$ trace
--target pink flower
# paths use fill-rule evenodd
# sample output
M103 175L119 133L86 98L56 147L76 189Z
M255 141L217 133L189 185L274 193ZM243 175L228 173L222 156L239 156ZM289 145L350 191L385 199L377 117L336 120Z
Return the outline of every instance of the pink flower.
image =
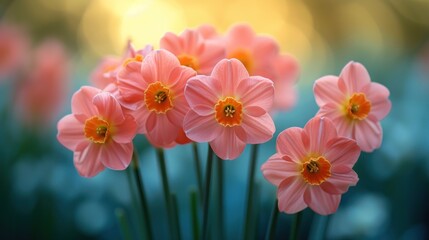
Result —
M8 25L4 23L0 23L0 80L5 77L9 77L18 70L25 65L29 57L28 52L29 45L28 38L21 30L16 27L12 25Z
M172 54L165 50L156 50L147 55L143 62L129 62L118 74L118 85L119 91L122 97L122 103L135 111L134 115L139 126L139 133L146 134L147 139L155 146L165 148L174 146L178 137L183 129L183 119L189 107L184 95L184 88L187 80L196 75L195 70L181 65L177 58ZM184 142L182 138L180 142Z
M69 57L63 44L57 40L53 39L48 39L38 46L33 57L33 61L29 70L23 74L23 78L20 82L16 90L17 98L16 102L18 111L26 124L31 125L37 125L42 124L46 126L52 125L52 120L56 118L65 100L69 87L69 79L70 69Z
M380 122L389 112L391 108L391 103L389 99L389 90L384 86L378 83L372 82L368 73L364 66L359 63L353 62L349 62L343 69L339 77L335 76L325 76L315 81L314 88L315 100L320 108L318 115L330 118L334 123L340 135L351 138L356 140L362 151L370 152L379 147L382 141L382 128Z
M246 143L257 144L265 142L272 138L275 128L273 121L268 113L272 105L274 89L272 81L262 77L256 76L250 77L243 64L236 59L229 60L225 59L217 64L213 70L211 76L199 75L189 80L186 86L185 95L190 105L191 109L187 114L184 121L184 129L187 136L192 140L198 142L209 142L211 147L216 154L223 159L235 159L241 154L245 147Z
M93 87L83 87L72 96L72 113L62 118L57 125L58 131L57 140L67 148L74 152L74 164L79 174L85 177L92 177L96 175L107 167L116 170L124 170L130 163L133 152L133 145L132 141L136 133L136 122L132 116L124 114L119 103L110 93L102 91Z
M261 168L264 177L278 188L277 194L279 210L290 214L298 212L308 207L319 214L325 215L334 213L338 208L342 194L346 192L350 186L355 186L359 178L352 168L358 159L360 153L360 149L354 140L337 135L335 127L331 121L327 118L315 117L308 122L303 129L296 127L289 128L280 133L277 139L277 152L264 163Z
M227 58L235 58L241 61L246 68L250 75L256 75L268 78L272 80L275 75L275 71L272 62L279 52L279 47L273 38L267 36L257 35L256 34L249 25L243 24L237 24L230 28L225 37L226 54Z
M225 57L225 51L224 46L215 41L207 41L197 30L186 30L179 36L169 32L164 35L160 42L160 47L169 51L177 57L182 65L190 67L200 74L210 74L215 64Z
M277 110L288 110L295 105L297 96L295 88L295 84L298 78L299 74L299 65L296 59L289 55L278 55L272 62L274 69L275 75L272 79L274 83L275 92L274 103L273 108Z

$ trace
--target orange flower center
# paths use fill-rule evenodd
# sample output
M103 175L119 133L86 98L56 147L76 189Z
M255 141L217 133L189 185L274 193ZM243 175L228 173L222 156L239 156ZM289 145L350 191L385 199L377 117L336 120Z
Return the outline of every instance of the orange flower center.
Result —
M164 85L160 82L155 82L150 84L144 93L145 103L149 111L154 111L157 113L165 113L173 107L172 98L171 93L169 88Z
M312 185L319 185L326 181L331 175L331 174L330 170L331 166L330 162L320 155L319 157L311 157L306 161L302 164L302 167L301 174L306 182Z
M352 120L361 120L365 119L368 115L371 109L371 104L369 100L368 101L364 93L354 93L348 101L347 105L346 106L346 113L348 117Z
M180 62L181 65L189 67L197 71L199 70L199 63L197 59L195 57L184 54L182 55L180 55L177 57Z
M141 54L136 54L136 56L135 57L127 58L123 63L124 68L126 66L131 62L142 62L144 58Z
M251 74L253 69L253 65L254 65L252 56L250 52L244 49L239 49L235 51L234 51L228 55L228 58L235 58L239 60L245 67L249 73L250 74Z
M85 122L84 129L84 133L85 137L95 143L99 143L103 144L104 143L109 139L110 135L110 127L108 122L102 119L97 116L93 116L93 117L86 120Z
M217 104L215 106L215 117L218 123L226 127L231 127L236 126L241 124L242 120L242 103L236 100L232 97L226 97L225 99L221 100L219 100Z

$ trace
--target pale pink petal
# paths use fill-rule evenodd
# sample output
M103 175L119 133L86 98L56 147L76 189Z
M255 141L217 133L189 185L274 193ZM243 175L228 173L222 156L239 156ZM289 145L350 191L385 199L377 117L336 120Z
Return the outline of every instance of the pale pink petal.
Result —
M178 135L180 128L174 124L169 121L168 117L164 114L158 114L154 112L151 112L148 117L146 124L146 129L147 131L146 136L151 143L156 147L165 147L174 142Z
M93 104L95 105L98 110L99 114L106 120L110 123L113 124L120 123L124 121L124 117L121 105L119 103L113 96L113 95L107 92L102 92L93 97Z
M344 173L349 172L357 161L359 157L360 153L360 148L354 140L348 138L340 137L333 140L328 143L329 147L324 153L324 156L330 161L331 165L331 171L338 173Z
M155 82L159 81L163 83L169 83L169 78L171 73L176 67L180 66L180 63L176 56L169 52L160 48L159 50L155 50L147 55L144 60L141 67L141 73L144 81L149 84Z
M175 95L174 102L174 108L166 112L167 117L171 123L181 128L183 127L183 121L185 116L189 110L190 109L188 104L183 94L182 95L176 96Z
M341 199L341 195L336 195L330 194L324 191L318 186L312 186L307 189L304 194L304 200L305 202L312 210L321 215L326 215L331 214L336 212L339 205Z
M254 76L241 80L237 88L237 95L241 98L239 99L246 108L249 106L257 106L263 108L266 112L270 111L273 103L274 98L274 88L273 83L271 80L258 76Z
M218 34L214 26L212 25L207 24L203 24L196 28L196 31L198 31L204 39L210 39L218 37Z
M199 75L190 79L189 79L185 89L185 96L190 106L194 111L200 115L206 116L210 114L214 114L214 108L220 96L222 91L222 87L220 84L220 82L208 76Z
M101 149L100 145L94 144L89 144L87 147L80 152L74 152L74 164L79 174L84 177L93 177L103 170L104 170L104 166L101 162L100 156L101 154Z
M75 151L77 146L82 142L85 141L89 141L85 138L84 133L84 124L76 119L73 114L70 114L65 116L60 120L59 121L57 125L58 132L57 137L58 141L67 148L73 151Z
M102 147L101 153L100 155L100 159L104 166L114 170L123 170L128 167L131 161L133 152L133 143L131 142L125 144L117 143L113 141L112 141Z
M289 177L296 176L300 174L298 169L298 165L294 162L287 156L282 157L280 154L274 154L261 166L261 170L264 177L270 182L276 186L279 186L282 181Z
M115 142L124 144L127 143L132 142L136 134L137 128L137 124L134 118L130 115L125 115L124 121L122 123L118 124L115 125L115 129L113 135L112 133L112 138Z
M378 83L372 83L363 89L363 92L367 94L367 97L371 103L371 110L370 114L375 116L378 120L382 120L390 111L391 107L391 103L389 99L388 100L389 94L390 94L388 89L384 86Z
M371 152L381 146L382 138L383 135L382 128L379 122L368 118L367 118L354 125L355 129L355 139L357 143L362 150L363 151L367 152Z
M200 59L200 69L197 71L201 74L210 74L215 65L221 60L226 57L225 49L224 46L217 42L213 41L206 41L204 48L204 50L201 55L199 61Z
M173 94L182 94L184 91L185 85L190 78L196 76L196 72L191 68L183 66L179 66L175 68L174 68L166 82L170 88L173 92Z
M319 107L322 107L327 104L333 103L336 105L340 105L346 98L345 93L341 92L339 88L338 87L338 77L336 76L325 76L315 81L313 88L314 93L316 102Z
M309 146L309 141L307 136L302 128L295 127L291 127L283 131L278 135L277 140L277 144L276 146L278 154L290 156L291 160L299 163L307 155Z
M336 194L334 195L342 194L348 191L349 186L355 186L359 179L356 173L352 170L351 169L348 173L344 174L342 174L332 173L331 177L325 182L320 185L321 188L326 192L330 194Z
M354 138L353 135L354 130L353 123L349 121L349 120L346 115L339 110L337 105L333 103L329 103L320 108L317 114L318 117L325 117L330 119L335 126L337 130L338 135L341 136L350 138Z
M210 141L210 145L216 155L225 160L232 160L237 158L243 151L247 143L244 142L237 136L236 129L232 127L223 127L221 134L216 138Z
M197 113L192 110L190 110L185 117L184 122L184 130L187 136L192 140L196 142L209 142L219 137L222 132L222 126L215 120L213 115L203 116L198 115Z
M95 85L94 86L98 88L103 89L108 85L114 82L117 79L106 76L105 75L105 74L114 70L121 64L121 61L118 57L114 56L108 56L103 58L95 69L91 72L90 79L91 83Z
M149 115L151 112L147 109L145 105L141 107L131 112L131 113L135 120L137 124L137 133L144 134L146 134L146 125L147 119Z
M78 91L73 94L71 102L72 102L72 113L75 114L79 115L83 115L87 118L98 114L96 107L93 104L93 97L97 94L101 92L101 90L94 87L86 86L82 87L78 90Z
M175 55L179 55L183 53L183 47L184 49L183 43L180 39L180 37L173 33L169 32L168 32L161 38L160 43L160 48L165 49L169 51Z
M271 139L275 131L275 126L273 121L271 117L268 113L264 113L266 114L256 117L246 114L243 116L242 125L241 125L245 132L247 137L247 143L254 144L258 144L263 143Z
M248 106L247 108L246 106L245 112L246 114L254 117L258 117L263 115L267 113L268 112L264 109L258 106Z
M338 84L339 89L344 93L351 95L356 92L361 92L364 87L371 82L370 76L366 69L362 64L355 62L351 61L344 67L339 77Z
M117 77L118 88L123 101L128 108L135 109L139 107L144 103L143 100L144 92L148 84L144 81L140 72L142 63L140 62L131 62L127 64L128 65L118 72Z
M334 125L329 118L321 117L317 117L317 116L308 121L309 122L305 125L304 130L307 136L309 136L310 142L309 151L314 153L318 153L320 154L324 153L328 142L332 139L337 137L337 133L336 129Z
M277 55L275 59L272 62L275 69L275 76L273 80L275 93L274 96L274 104L273 108L280 110L288 110L295 105L297 97L297 93L294 85L298 79L299 73L299 67L298 62L293 56L289 55Z
M279 186L277 191L278 205L280 211L290 214L296 213L306 208L307 204L305 203L303 198L305 190L308 186L299 176L291 176L282 181Z
M273 38L266 36L259 36L254 39L253 45L254 43L253 54L253 58L257 61L263 65L267 65L270 67L275 67L271 64L273 58L277 57L279 53L279 46ZM273 69L270 70L274 70L274 68Z
M235 59L223 59L215 66L212 72L212 77L218 81L219 81L222 86L222 94L225 96L234 96L238 89L237 88L241 80L249 78L249 74L244 66L239 60Z

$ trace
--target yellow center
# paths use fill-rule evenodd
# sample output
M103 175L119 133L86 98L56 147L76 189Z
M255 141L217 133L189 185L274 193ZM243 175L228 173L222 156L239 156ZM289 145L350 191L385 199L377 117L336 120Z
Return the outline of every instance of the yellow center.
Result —
M199 70L199 63L197 59L195 57L184 54L182 55L180 55L177 57L180 62L181 65L189 67L197 71Z
M131 62L142 62L144 58L141 54L136 54L136 56L135 57L127 58L123 63L124 68L126 66Z
M226 98L219 100L217 104L215 106L215 117L218 123L226 127L231 127L236 126L241 124L242 120L242 103L238 101L232 97L226 97Z
M154 111L157 113L165 113L173 107L172 95L169 88L161 83L162 82L155 82L150 84L144 93L144 97L145 103L149 111Z
M331 167L331 163L322 156L317 156L319 157L311 157L302 164L301 174L306 182L312 185L319 185L326 181L331 175L330 169Z
M102 119L97 116L93 116L93 117L86 120L85 122L84 129L84 133L85 137L95 143L99 143L103 144L104 143L109 139L110 135L110 127L108 122Z
M365 119L368 115L371 109L371 104L369 100L366 97L364 93L354 93L349 99L345 106L345 111L348 118L352 120L361 120Z
M234 58L238 59L245 67L251 76L252 74L253 68L254 62L253 64L253 59L251 53L247 50L243 49L239 49L235 51L234 51L228 55L228 57L229 59Z

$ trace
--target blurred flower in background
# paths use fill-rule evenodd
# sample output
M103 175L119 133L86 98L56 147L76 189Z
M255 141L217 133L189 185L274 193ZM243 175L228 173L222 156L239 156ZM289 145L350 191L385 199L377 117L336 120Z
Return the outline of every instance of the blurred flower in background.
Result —
M381 123L383 127L383 141L381 147L370 154L363 153L354 169L359 175L359 184L344 195L338 212L327 221L327 237L338 239L369 239L380 238L429 239L429 207L427 207L429 175L429 112L427 108L429 85L429 40L428 1L315 1L277 0L257 1L135 0L90 1L82 0L5 0L0 3L0 136L0 204L3 208L0 218L0 239L56 238L77 239L118 239L122 236L114 214L117 207L125 210L132 229L138 229L140 220L136 213L133 192L134 186L128 182L126 172L104 171L92 179L82 179L73 167L71 153L56 141L55 121L70 111L69 101L73 92L90 81L92 73L105 55L120 59L124 54L124 48L130 39L137 50L149 44L158 49L160 40L167 31L178 35L187 28L194 29L204 24L213 25L198 28L205 38L215 38L220 35L225 35L234 23L248 23L256 33L277 39L280 54L288 54L299 63L299 73L290 78L300 77L295 88L298 97L286 112L280 111L273 116L277 131L274 135L291 126L302 127L318 111L312 91L314 81L324 75L337 75L345 64L352 60L364 64L373 80L389 88L393 109ZM179 146L166 151L167 164L171 188L177 193L183 239L191 239L191 231L188 190L196 182L193 174L186 174L192 164L191 146ZM240 158L225 165L225 175L229 184L225 186L226 204L226 236L232 240L243 219L246 172L250 150L246 147ZM161 185L153 152L148 150L149 143L144 138L137 138L135 144L142 153L142 176L150 193L148 199L152 211L162 213L151 217L158 223L155 229L160 239L169 235L164 231L167 225L163 212ZM275 194L275 187L266 182L260 172L255 177L259 187L259 215L257 221L258 238L263 238ZM261 148L257 164L259 168L275 149L275 141L271 140ZM308 226L313 225L313 212L305 210L302 222ZM290 215L280 215L278 226L290 223ZM284 236L289 230L278 227L276 237ZM132 236L139 237L139 231L132 231ZM203 145L200 149L204 153L207 147ZM301 237L307 237L307 233L302 232Z

